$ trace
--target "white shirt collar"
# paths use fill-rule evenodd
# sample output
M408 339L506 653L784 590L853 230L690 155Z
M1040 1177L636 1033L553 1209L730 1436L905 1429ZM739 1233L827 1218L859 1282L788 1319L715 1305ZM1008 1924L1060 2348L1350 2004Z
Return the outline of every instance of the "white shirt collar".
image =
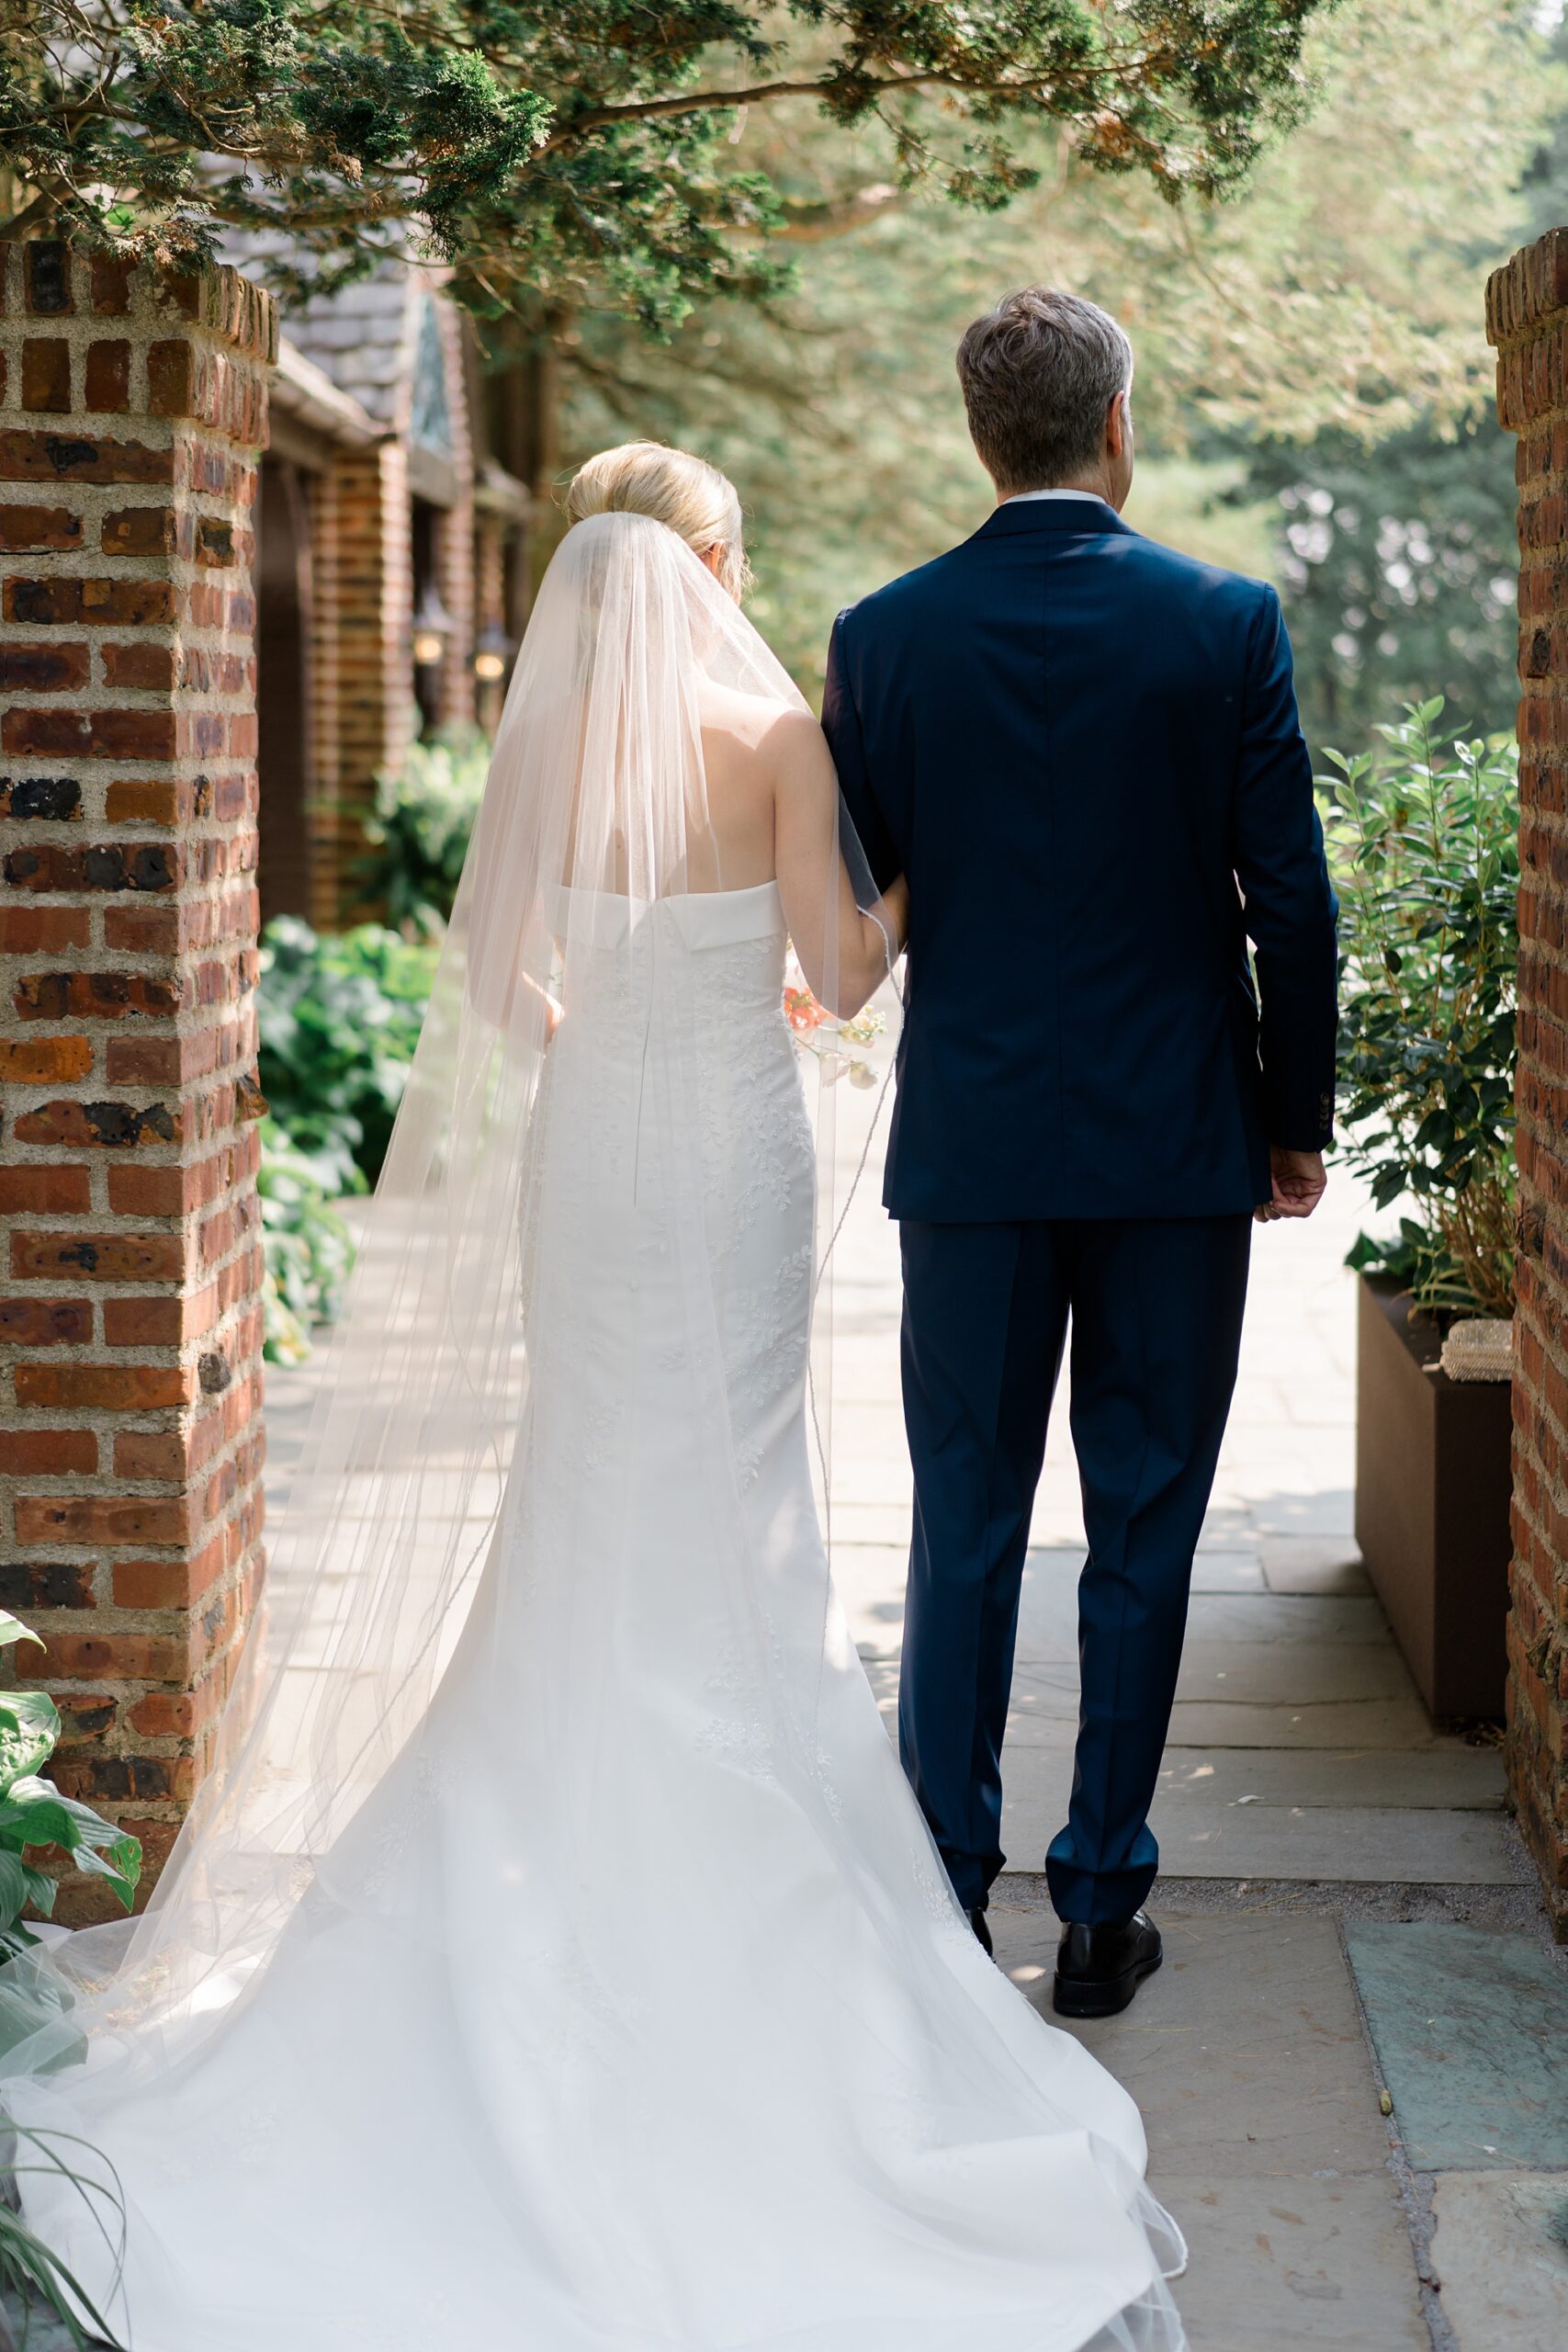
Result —
M1069 487L1053 487L1030 492L1011 494L1003 503L1018 503L1039 500L1056 499L1086 500L1091 503L1107 503L1100 493Z

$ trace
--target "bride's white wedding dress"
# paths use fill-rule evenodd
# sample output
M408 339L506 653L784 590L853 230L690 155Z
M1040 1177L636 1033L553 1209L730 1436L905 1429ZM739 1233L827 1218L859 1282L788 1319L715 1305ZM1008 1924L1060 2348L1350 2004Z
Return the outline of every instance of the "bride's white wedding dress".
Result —
M526 1131L520 1292L533 1376L483 1580L425 1717L308 1877L276 1946L241 1980L218 1973L160 2024L157 2068L124 2063L141 2023L102 2015L85 2064L11 2086L19 2120L83 2134L118 2175L127 2222L121 2292L93 2214L63 2183L27 2178L27 2216L115 2312L141 2352L1176 2352L1185 2340L1161 2274L1180 2261L1179 2238L1142 2185L1145 2141L1134 2102L1072 2038L1049 2027L983 1954L952 1896L832 1596L810 1477L807 1376L813 1282L814 1147L783 994L785 934L778 888L657 898L561 890L552 916L564 1006Z
M1173 2238L1140 2183L1145 2141L1133 2102L1071 2037L1046 2027L982 1953L947 1887L828 1586L809 1471L805 1394L812 1272L813 1144L783 998L784 928L773 885L640 910L645 957L684 967L728 1406L761 1604L726 1578L707 1520L711 1482L682 1377L687 1313L680 1211L640 1178L661 1159L637 1120L649 1007L613 948L632 922L626 899L601 899L572 969L547 1080L529 1303L545 1386L513 1474L528 1497L495 1553L421 1746L359 1814L233 2029L124 2106L69 2081L72 2118L115 2163L128 2200L127 2305L136 2352L314 2352L360 2341L383 2352L1073 2352L1126 2312L1127 2343L1176 2342L1156 2280ZM28 2212L89 2278L104 2279L80 2207L66 2189Z

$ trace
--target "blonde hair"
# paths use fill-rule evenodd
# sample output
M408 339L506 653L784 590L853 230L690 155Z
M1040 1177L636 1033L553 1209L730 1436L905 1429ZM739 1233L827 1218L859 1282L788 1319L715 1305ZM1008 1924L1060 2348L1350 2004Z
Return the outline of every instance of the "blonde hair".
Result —
M574 474L565 496L569 526L604 513L628 512L648 515L667 525L701 557L716 548L721 550L716 576L738 602L751 582L743 547L741 503L733 484L719 469L694 455L652 441L635 441L601 452L586 461Z

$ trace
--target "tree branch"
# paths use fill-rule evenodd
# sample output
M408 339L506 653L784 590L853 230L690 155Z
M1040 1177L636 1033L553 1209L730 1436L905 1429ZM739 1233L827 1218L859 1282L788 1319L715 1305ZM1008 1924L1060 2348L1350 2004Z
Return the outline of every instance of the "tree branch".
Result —
M710 89L596 107L561 119L559 128L542 141L538 153L546 153L575 142L590 131L637 121L702 112L717 112L802 96L826 101L836 92L865 96L942 87L969 96L1043 101L1051 94L1062 92L1087 78L1098 83L1122 78L1120 70L1103 65L1089 75L1070 73L989 78L962 74L949 68L933 68L904 74L858 75L842 69L814 81L781 81L749 85L733 90Z

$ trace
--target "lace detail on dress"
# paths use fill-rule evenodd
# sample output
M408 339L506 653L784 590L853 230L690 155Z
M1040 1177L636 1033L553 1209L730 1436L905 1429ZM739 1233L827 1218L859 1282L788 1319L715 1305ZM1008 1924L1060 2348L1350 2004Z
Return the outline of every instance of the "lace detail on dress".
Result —
M808 1356L808 1322L813 1256L812 1245L807 1242L783 1261L765 1283L738 1290L734 1296L728 1326L731 1347L732 1392L736 1401L736 1463L742 1487L753 1483L774 1432L769 1408L790 1395L804 1378Z

